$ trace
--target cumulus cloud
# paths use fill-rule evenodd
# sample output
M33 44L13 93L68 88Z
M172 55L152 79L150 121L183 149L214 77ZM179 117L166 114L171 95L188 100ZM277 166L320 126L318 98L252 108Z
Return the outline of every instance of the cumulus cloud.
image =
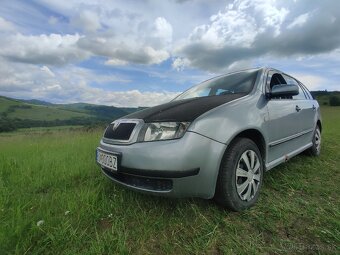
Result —
M109 91L99 88L92 87L91 83L95 82L100 83L129 83L130 81L123 78L112 75L100 75L90 70L82 68L69 66L68 67L52 71L46 66L40 67L30 64L15 63L7 64L2 60L0 63L0 90L2 95L18 98L34 98L41 99L57 103L64 103L83 102L97 104L103 104L121 107L132 106L152 106L169 101L179 94L176 92L160 91L156 92L152 91L141 91L137 89L122 91Z
M94 12L86 11L82 11L72 22L72 24L79 24L86 33L82 35L76 34L53 34L25 35L21 33L17 33L4 37L0 38L0 55L11 61L44 65L65 65L71 63L75 63L89 58L92 56L101 56L107 58L107 64L112 65L124 65L129 63L136 64L143 64L147 65L158 64L168 59L170 56L169 48L172 41L172 25L163 17L157 17L151 22L142 21L143 30L136 24L132 32L126 31L119 35L109 29L105 32L101 33L94 33L101 27L97 16ZM59 21L53 17L49 17L48 21L52 25ZM9 24L3 22L2 27L9 29ZM2 24L0 19L0 29Z
M77 34L72 35L68 34L64 35L56 34L52 34L48 35L44 34L38 35L24 35L20 33L16 33L16 34L0 38L0 55L7 59L15 62L19 62L43 65L61 65L86 59L89 55L89 53L77 47L77 43L81 36Z
M255 59L259 57L270 55L276 57L285 56L316 54L332 51L340 46L340 12L339 8L335 7L335 3L331 1L321 5L310 4L310 1L283 2L272 0L241 1L236 0L223 11L211 16L209 23L195 27L192 32L184 42L176 48L175 55L187 59L193 67L200 68L206 70L218 72L228 69L229 66L238 61L247 61ZM312 13L306 13L304 8L308 5Z
M164 90L161 84L168 82L191 84L198 81L194 78L232 70L251 67L256 63L278 65L284 60L286 64L280 66L291 66L293 62L300 67L307 63L321 65L332 60L332 65L326 70L333 70L330 76L339 75L338 67L340 44L340 11L338 2L330 0L319 1L301 0L297 1L267 0L190 1L186 0L142 1L108 0L98 2L71 0L37 0L34 5L27 2L19 2L14 5L10 1L2 4L6 7L0 9L0 93L14 96L33 97L59 102L74 102L78 101L122 105L152 105L171 98L175 95L176 88L169 85ZM321 88L319 84L333 84L328 87L337 85L320 79L321 75L304 72L296 72L314 88ZM129 89L119 88L119 92L109 91L118 87L117 83L122 86L129 84ZM143 85L138 78L141 72L144 76ZM173 62L169 69L167 59ZM321 66L308 68L315 70ZM118 74L131 74L131 77ZM79 67L85 65L88 69Z
M178 71L182 71L183 70L190 65L190 61L186 58L182 58L178 57L173 60L172 67Z
M105 63L113 65L124 65L128 63L145 64L158 64L166 60L170 56L168 52L164 50L156 50L150 46L141 44L135 41L127 41L125 42L115 38L116 37L107 37L109 38L101 37L93 38L89 37L85 37L78 41L78 47L98 56L108 57L110 59Z
M100 56L107 57L106 65L125 65L129 63L152 65L153 64L158 64L166 60L171 56L167 48L172 40L172 26L164 17L158 17L151 23L142 21L143 30L140 30L140 26L132 27L133 33L124 34L124 36L118 36L113 33L104 33L97 36L85 36L77 42L78 47L95 55Z
M166 46L167 43L171 43L172 39L173 30L171 24L163 17L157 17L154 22L154 30L152 34L153 34L152 36L159 39L162 44L163 42Z

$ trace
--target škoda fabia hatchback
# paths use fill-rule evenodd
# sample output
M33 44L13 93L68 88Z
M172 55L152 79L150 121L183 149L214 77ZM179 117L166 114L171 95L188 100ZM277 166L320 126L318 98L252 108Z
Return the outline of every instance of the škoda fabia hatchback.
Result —
M96 159L105 175L113 181L134 190L160 195L176 197L197 197L209 199L214 197L218 203L232 210L238 211L251 207L257 201L263 180L264 172L286 161L290 158L306 150L312 155L319 156L321 145L321 135L322 125L319 106L305 86L293 77L278 70L267 68L261 68L230 73L206 81L189 89L170 102L131 114L114 121L107 127L96 153Z

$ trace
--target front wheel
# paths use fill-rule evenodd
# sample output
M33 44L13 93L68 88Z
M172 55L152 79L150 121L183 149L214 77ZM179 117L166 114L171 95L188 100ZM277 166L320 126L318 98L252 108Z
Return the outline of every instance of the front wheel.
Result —
M222 161L216 187L215 199L220 204L225 207L234 211L241 211L251 207L256 203L262 185L263 175L263 163L261 155L258 148L254 142L247 138L236 138L230 145L225 154Z

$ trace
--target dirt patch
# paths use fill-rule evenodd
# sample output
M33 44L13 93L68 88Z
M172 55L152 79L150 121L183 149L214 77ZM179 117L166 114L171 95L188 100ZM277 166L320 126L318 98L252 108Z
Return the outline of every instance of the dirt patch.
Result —
M102 218L97 224L98 229L102 231L107 231L105 230L111 229L113 224L112 223L109 219L106 218Z

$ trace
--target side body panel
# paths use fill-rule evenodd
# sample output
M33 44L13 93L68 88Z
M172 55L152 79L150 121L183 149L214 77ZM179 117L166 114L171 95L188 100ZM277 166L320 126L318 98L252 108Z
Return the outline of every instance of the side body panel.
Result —
M303 96L305 88L303 90L299 83L301 96L297 96L290 99L268 99L268 106L269 120L266 124L267 131L265 132L271 137L267 149L267 160L266 168L268 170L309 148L312 144L313 134L317 121L321 118L318 104L315 100L311 100L307 95ZM263 93L265 94L268 89L268 83L263 83ZM281 73L280 71L274 70L267 70L267 76L274 72ZM284 76L294 80L294 78L284 74ZM278 116L281 116L282 120L278 120ZM290 118L286 115L284 114L290 114Z
M267 99L265 91L265 87L267 75L270 69L265 69L257 81L256 89L251 94L220 106L204 114L194 121L189 128L190 131L195 132L227 145L240 133L245 130L254 129L260 132L265 140L266 148L266 155L265 162L267 170L277 165L298 154L312 145L312 137L314 128L319 117L319 110L317 102L313 100L284 100L286 99L275 100ZM296 110L297 104L301 111ZM314 104L316 109L312 109Z
M290 151L298 149L300 145L295 143L293 139L285 140L293 136L301 131L301 127L300 114L296 110L296 105L293 100L279 99L273 99L267 101L268 112L269 114L269 119L264 124L264 133L266 133L268 137L268 146L267 161L269 162L289 153Z

